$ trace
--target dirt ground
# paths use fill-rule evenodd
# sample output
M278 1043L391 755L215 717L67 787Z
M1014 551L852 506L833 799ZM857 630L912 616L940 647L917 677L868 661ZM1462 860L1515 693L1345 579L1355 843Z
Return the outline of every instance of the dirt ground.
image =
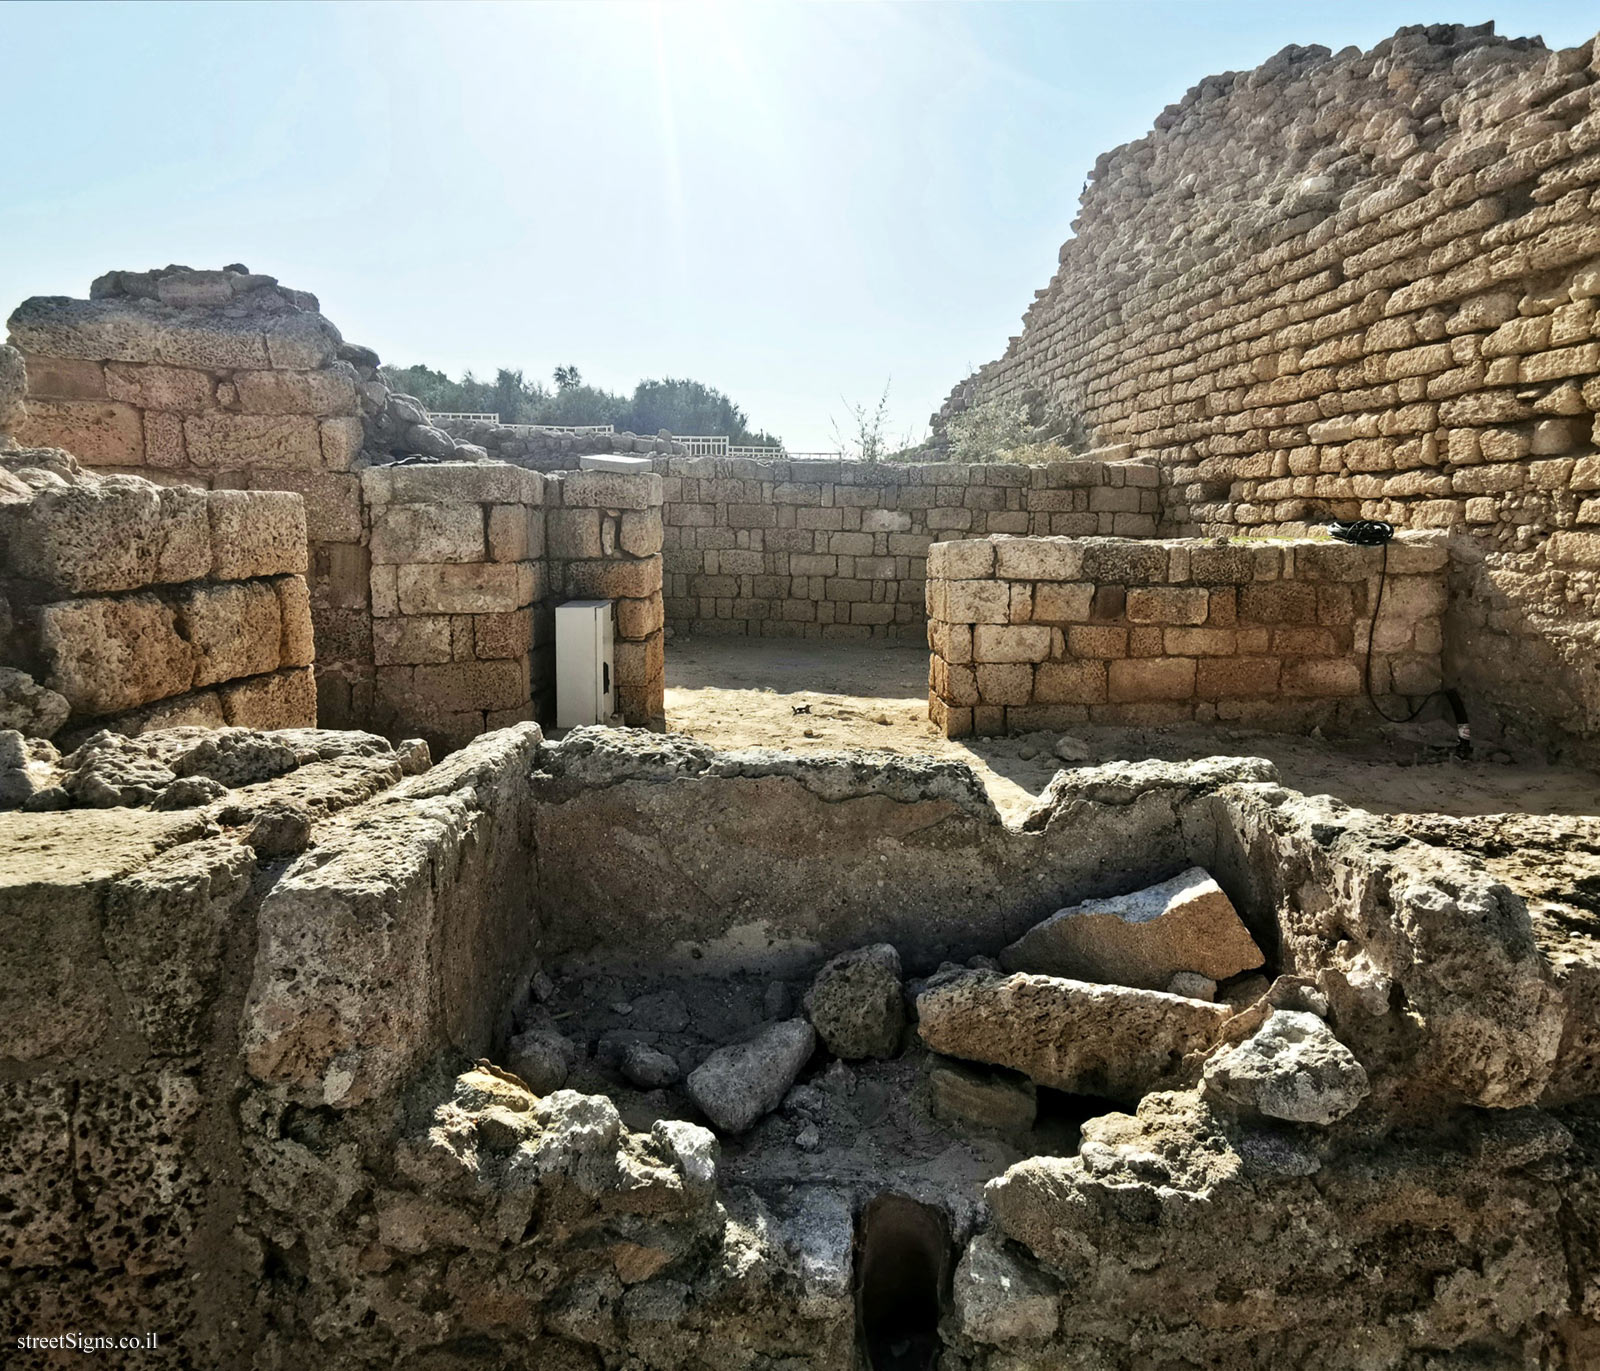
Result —
M1054 753L1060 734L1036 733L1005 738L948 740L936 733L926 715L927 651L917 646L837 644L810 640L718 638L679 635L667 643L667 727L722 748L772 747L804 752L860 748L965 760L976 770L1003 816L1014 820L1028 809L1063 761ZM1214 726L1144 729L1089 727L1072 729L1074 765L1151 757L1174 760L1215 755L1258 755L1273 760L1285 785L1309 794L1329 794L1369 811L1467 816L1490 814L1600 815L1600 776L1577 767L1557 766L1495 746L1464 762L1453 757L1454 732L1438 722L1390 729L1382 736L1361 740L1307 738Z

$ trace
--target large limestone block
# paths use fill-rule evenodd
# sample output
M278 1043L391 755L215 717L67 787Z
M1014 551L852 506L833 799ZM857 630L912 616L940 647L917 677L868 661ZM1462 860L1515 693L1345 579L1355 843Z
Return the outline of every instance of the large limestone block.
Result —
M562 504L567 507L589 507L618 510L642 510L661 506L663 498L662 478L654 473L629 474L597 471L584 471L564 477L562 484Z
M94 1050L107 1034L117 1032L126 1002L102 947L102 910L109 884L143 867L163 851L202 834L206 821L198 811L164 813L122 808L0 815L0 963L7 971L0 979L0 1057L23 1061L54 1056L68 1059Z
M297 576L283 576L272 581L277 596L281 617L280 666L311 666L315 657L314 631L311 613L309 588L304 578Z
M498 462L443 462L417 465L369 467L360 474L364 491L370 503L497 503L544 504L544 491L542 475L508 463Z
M163 312L118 301L88 301L59 297L34 297L24 301L7 320L12 343L23 352L57 358L148 363L162 361L156 346ZM266 357L263 345L259 355Z
M262 729L304 728L315 727L317 720L317 701L314 674L310 668L286 668L278 671L229 682L217 687L225 720L229 726Z
M71 452L87 465L137 466L143 463L145 451L143 424L139 410L130 405L111 401L34 400L30 401L21 422L16 426L16 438L25 445L59 447Z
M105 366L104 389L110 399L127 403L142 409L197 413L215 408L216 382L208 372L184 368L111 362Z
M688 1095L720 1131L734 1133L743 1132L779 1104L814 1051L816 1040L811 1024L800 1018L773 1025L749 1042L726 1047L712 1053L687 1079Z
M285 1087L294 1097L342 1109L380 1098L415 1079L414 1072L446 1047L469 1058L485 1055L490 1042L485 1001L507 1002L512 978L532 954L529 886L518 874L520 796L542 735L528 725L486 736L392 791L318 829L318 848L295 862L264 898L257 915L258 957L243 1016L240 1051L252 1076Z
M1263 956L1227 896L1207 872L1195 866L1160 884L1129 894L1063 908L1002 951L1000 961L1006 969L1163 990L1179 972L1197 972L1217 982L1262 965Z
M30 504L8 506L0 519L0 563L12 574L75 593L135 590L156 580L162 540L162 500L157 486L131 480L124 482L56 486L40 489Z
M919 1033L930 1048L947 1055L1017 1069L1041 1086L1126 1100L1172 1083L1182 1071L1182 1057L1211 1047L1232 1009L1151 991L1036 975L972 971L936 981L918 999Z
M182 846L112 884L106 904L104 944L133 1021L155 1051L168 1054L200 1051L204 1047L205 1013L221 979L223 938L248 890L255 863L252 851L229 837Z
M186 587L178 598L178 629L195 650L193 686L200 687L277 670L281 657L282 619L279 598L271 582L253 582Z
M617 559L576 561L567 563L565 569L565 594L575 598L647 598L662 591L662 558L658 555L640 559Z
M221 581L282 574L303 574L307 568L307 547L304 506L300 496L290 491L212 491L208 503L212 537L213 575Z
M68 699L76 715L91 716L113 713L189 690L195 669L195 649L178 633L175 611L155 595L145 593L112 598L97 597L45 605L39 612L39 641L50 671L45 684Z
M374 508L370 558L374 564L482 562L486 560L485 517L482 507L476 504L435 505L389 504Z
M1363 1066L1320 1017L1303 1011L1274 1010L1252 1037L1208 1061L1202 1078L1206 1092L1261 1115L1303 1124L1330 1125L1352 1111L1371 1091Z
M226 470L254 467L301 469L319 469L323 466L320 431L315 419L308 416L216 413L186 417L183 427L186 450L193 465Z
M213 563L210 531L209 492L194 487L178 485L159 487L160 520L158 532L158 549L153 579L156 583L167 584L203 579L210 575Z
M359 410L354 371L343 363L337 367L310 371L273 370L236 372L232 377L237 393L239 410L251 414L295 414L322 417L354 415Z
M399 612L408 615L466 614L510 612L532 603L537 598L538 578L533 567L526 563L433 563L398 565L396 579Z

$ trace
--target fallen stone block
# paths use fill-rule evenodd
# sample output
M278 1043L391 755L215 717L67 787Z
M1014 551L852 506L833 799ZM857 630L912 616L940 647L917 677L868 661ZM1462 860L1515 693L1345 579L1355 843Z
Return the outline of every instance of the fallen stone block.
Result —
M935 1116L950 1123L1009 1133L1031 1130L1037 1117L1037 1091L1032 1081L974 1068L953 1060L936 1058L929 1063L928 1080L931 1109Z
M726 1047L711 1054L686 1080L689 1096L719 1130L732 1133L743 1132L778 1105L815 1049L816 1035L810 1023L797 1018L774 1025L749 1042Z
M879 944L845 953L832 959L820 970L806 999L806 1009L812 1023L828 1050L845 1059L895 1056L906 1021L899 955L891 944Z
M968 971L937 980L918 998L919 1034L931 1049L950 1056L1017 1069L1041 1086L1117 1099L1135 1099L1152 1089L1168 1087L1182 1077L1184 1056L1209 1049L1232 1012L1229 1008L1142 989L1096 984L1039 975Z
M1365 1070L1320 1017L1306 1012L1275 1010L1250 1038L1207 1062L1202 1079L1206 1093L1260 1115L1300 1123L1328 1126L1353 1111L1371 1091Z
M1225 893L1205 870L1195 866L1164 882L1133 893L1083 903L1060 910L1002 951L1000 959L1005 969L1164 990L1178 972L1196 972L1216 982L1263 965L1263 956Z

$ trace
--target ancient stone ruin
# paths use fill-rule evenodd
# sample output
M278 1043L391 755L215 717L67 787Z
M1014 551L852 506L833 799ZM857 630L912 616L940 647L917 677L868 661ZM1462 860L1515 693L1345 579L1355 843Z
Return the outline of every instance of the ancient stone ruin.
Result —
M1600 1365L1600 875L1594 818L1375 813L1285 787L1270 760L1250 755L1082 764L1072 754L1023 813L1003 817L971 764L938 755L727 750L672 732L664 680L677 634L886 643L927 634L930 720L948 738L1084 726L1243 725L1316 742L1465 695L1475 724L1586 757L1596 736L1594 418L1600 407L1600 68L1593 43L1566 53L1448 26L1404 31L1368 54L1291 48L1255 72L1210 79L1099 168L1060 271L1006 356L957 389L947 413L994 402L1078 410L1099 442L1067 462L885 464L688 457L668 435L565 436L435 424L297 291L240 267L109 273L81 300L26 300L0 353L0 1306L9 1367L76 1366L84 1338L132 1366L524 1371L1016 1371L1201 1367L1424 1371ZM617 717L556 730L554 608L572 598L610 603ZM1400 532L1382 548L1312 536L1331 514L1392 517Z

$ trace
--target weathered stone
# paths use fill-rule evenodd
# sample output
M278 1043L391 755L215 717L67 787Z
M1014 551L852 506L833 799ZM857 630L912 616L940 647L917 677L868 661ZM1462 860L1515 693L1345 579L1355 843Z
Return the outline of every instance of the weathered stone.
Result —
M821 969L806 997L805 1008L814 1028L828 1050L845 1059L895 1056L906 1021L899 955L891 944L880 944L836 956Z
M1046 1339L1056 1331L1059 1321L1056 1292L1049 1279L1031 1265L1019 1260L997 1234L983 1233L972 1239L958 1264L953 1281L954 1316L962 1335L978 1343L995 1344Z
M1163 990L1179 972L1196 972L1216 982L1262 965L1263 957L1225 893L1208 873L1197 866L1157 885L1125 895L1087 902L1058 911L1001 952L1000 961L1006 969Z
M1203 1081L1207 1093L1267 1117L1326 1126L1352 1112L1371 1091L1366 1073L1357 1060L1316 1014L1276 1009L1249 1039L1207 1061Z
M509 1069L524 1081L537 1096L549 1094L564 1087L577 1050L568 1039L553 1030L535 1029L518 1035L508 1043L506 1061Z
M66 698L76 713L89 716L114 713L189 690L195 670L195 650L178 632L175 611L154 595L141 593L115 598L94 598L48 604L39 611L40 644L49 666L48 686Z
M816 1036L810 1023L796 1018L770 1026L749 1042L718 1049L687 1077L687 1092L718 1130L731 1133L743 1132L765 1114L776 1108L815 1049Z
M1038 1084L1075 1093L1130 1099L1183 1078L1183 1057L1213 1045L1232 1010L1151 991L1034 975L972 971L937 979L918 997L918 1033L931 1049L948 1055L1019 1070Z
M256 812L256 816L245 836L245 841L260 859L269 860L294 855L310 845L312 829L311 816L305 806L289 800L270 800Z
M974 1068L953 1059L931 1058L928 1071L930 1105L935 1115L951 1123L1011 1133L1025 1131L1033 1127L1037 1112L1037 1091L1032 1081Z
M12 668L0 667L0 730L15 730L27 737L47 739L53 736L66 721L70 713L70 704L63 696L38 684L26 673Z
M649 1090L670 1086L679 1079L680 1069L677 1060L667 1053L640 1043L633 1043L624 1049L620 1063L621 1071L628 1081L640 1089Z

